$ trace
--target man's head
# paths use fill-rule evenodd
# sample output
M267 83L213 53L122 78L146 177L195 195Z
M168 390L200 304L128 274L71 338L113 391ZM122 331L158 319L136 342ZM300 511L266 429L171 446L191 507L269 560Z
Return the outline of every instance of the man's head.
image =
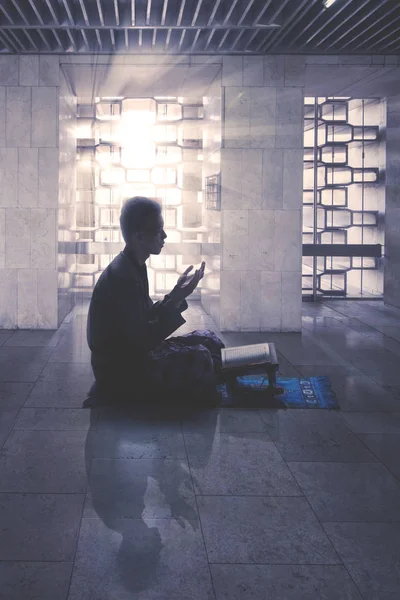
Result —
M121 230L125 243L140 256L138 257L147 259L150 254L160 254L164 241L167 236L164 231L164 224L161 206L158 201L143 197L135 197L126 201L121 211L120 222Z

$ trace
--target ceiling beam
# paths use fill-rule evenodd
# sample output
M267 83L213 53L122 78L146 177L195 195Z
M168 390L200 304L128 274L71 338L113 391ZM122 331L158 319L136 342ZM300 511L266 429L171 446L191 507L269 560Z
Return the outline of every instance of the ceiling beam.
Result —
M193 26L195 26L201 7L203 0L198 0L197 4L193 17L191 24Z
M0 30L19 30L23 28L30 30L50 30L55 28L59 30L78 30L82 29L89 30L108 30L112 29L117 30L126 30L124 29L136 30L140 29L145 30L151 30L155 29L162 30L166 30L170 29L177 30L196 30L200 27L189 25L172 25L168 24L162 25L142 25L138 26L122 25L118 27L114 25L102 25L102 26L91 24L92 25L74 24L73 26L67 25L60 25L56 27L54 24L39 25L25 25L21 24L17 25L0 25ZM225 25L216 24L200 26L202 30L219 30L224 31L228 28L231 30L238 30L253 31L254 27L251 25ZM262 25L256 29L265 30L270 29L276 31L278 29L276 25ZM98 4L101 0L97 0Z
M210 16L208 21L207 26L210 27L214 19L216 13L218 9L221 2L221 0L216 0L213 10Z
M57 15L52 5L51 0L44 0L52 17L54 21L57 26L59 25L59 20Z
M369 4L371 0L365 0L358 8L351 12L349 16L343 19L341 19L337 26L332 29L319 41L314 45L317 47L324 43L328 39L333 35L346 23L351 19ZM380 0L382 5L386 2ZM332 46L328 46L328 48L330 47Z
M135 4L135 0L131 0L131 25L134 26L135 24L136 17Z
M147 0L146 18L146 20L145 22L147 26L150 25L151 13L152 0Z
M96 0L97 8L101 25L103 28L104 26L104 16L102 7L101 0ZM100 28L98 27L97 26L96 31Z
M40 30L38 30L38 33L45 45L51 52L52 50L52 49L47 39L44 34L44 31Z
M14 31L10 31L9 34L12 35L12 36L17 44L21 47L22 50L26 51L26 47L23 44L20 39L15 33Z
M194 40L190 48L190 51L193 51L197 42L199 36L201 31L201 29L198 29L195 35Z
M207 39L205 44L205 48L204 48L206 51L211 41L213 36L214 36L215 30L211 30L211 31Z
M338 7L333 6L332 13L331 17L325 21L313 34L311 37L309 37L305 43L308 44L326 28L333 20L337 18L337 16L351 4L354 0L347 0L347 2L340 7L336 8Z
M85 0L79 0L80 5L82 13L84 19L85 25L89 26L90 24L90 23L86 7L84 1Z
M396 39L389 43L388 46L390 46L399 41L399 36L398 34L400 30L399 28L398 28L393 31L393 30L388 33L383 37L380 37L378 41L371 45L370 48L373 48L381 43L385 40L389 38L394 35L396 35ZM393 22L392 21L391 26L393 26ZM395 20L398 21L400 17L399 18Z
M337 38L335 38L335 41L330 44L327 48L328 49L333 46L337 47L337 43L339 42L362 24L365 20L370 19L373 14L377 11L382 9L384 5L388 3L393 1L391 0L381 0L380 5L371 10L369 13L357 21L353 26L348 29L341 35ZM362 26L362 32L364 29ZM374 20L376 25L375 18Z
M64 45L62 43L60 38L57 33L53 28L51 31L54 37L59 45L59 46L63 51L64 49Z
M248 13L251 9L255 1L256 0L248 0L248 3L246 8L243 13L238 22L238 25L241 25L246 17Z
M16 1L17 0L11 0L12 3L14 7L17 11L20 16L24 22L25 25L29 25L29 22L24 14L21 9L19 5Z
M367 38L355 46L354 49L357 49L364 45L365 43L371 41L369 40L373 39L383 31L389 26L390 27L392 26L394 22L397 22L400 18L400 17L397 17L397 18L391 21L390 24L387 24L383 26L378 30L372 34ZM364 32L368 30L370 28L367 28Z
M28 0L29 3L38 20L41 24L42 25L44 25L44 23L43 19L36 6L33 0Z
M22 30L23 32L26 36L32 45L35 49L35 50L39 51L39 49L35 42L34 41L32 37L26 30Z
M223 26L227 26L226 25L234 10L238 2L238 0L233 0L232 3L231 7L228 12L224 20L223 21Z
M228 29L223 36L217 48L219 51L223 44L224 44L227 37L231 31L232 30Z
M6 37L5 32L2 32L0 35L0 40L10 53L19 52L18 48Z
M186 29L183 29L180 40L178 46L178 50L179 52L181 48L183 43L184 38L186 33Z
M15 24L15 23L11 17L9 13L3 5L3 3L0 3L0 9L11 24Z
M240 39L243 35L244 34L244 30L241 30L237 36L236 37L234 41L231 46L231 49L234 50L238 43Z
M322 4L316 15L307 23L305 27L301 28L296 36L297 37L292 38L287 47L290 48L295 44L298 39L305 35L305 34L314 24L324 13L326 9L325 9Z
M66 13L71 25L74 25L74 21L68 2L68 0L62 0Z
M165 25L166 16L168 5L168 0L164 0L163 5L161 20L161 25ZM167 31L170 32L170 30Z
M319 0L304 0L291 15L285 23L280 31L276 32L269 40L268 38L266 44L256 49L266 53L272 48L279 37L279 43L283 40L310 10Z
M120 20L119 5L118 0L114 0L114 8L116 23L117 27L121 26L120 25Z
M181 25L183 14L185 6L186 0L181 0L181 3L178 15L177 22L177 27L180 27Z

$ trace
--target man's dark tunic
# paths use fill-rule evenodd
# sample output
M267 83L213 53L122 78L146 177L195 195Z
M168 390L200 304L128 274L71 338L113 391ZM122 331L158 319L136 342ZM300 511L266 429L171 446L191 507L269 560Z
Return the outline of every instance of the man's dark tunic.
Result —
M162 302L153 303L150 297L146 265L140 265L126 246L123 251L111 262L101 275L94 289L90 305L87 324L87 341L92 354L91 362L96 382L100 390L125 391L142 385L147 363L147 354L186 322L181 313L189 307L185 299L178 309L173 306L167 295Z

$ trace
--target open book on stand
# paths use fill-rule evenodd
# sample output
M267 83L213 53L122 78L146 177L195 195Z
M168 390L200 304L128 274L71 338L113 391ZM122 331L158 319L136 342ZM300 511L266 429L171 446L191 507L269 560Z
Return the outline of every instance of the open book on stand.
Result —
M278 368L278 361L274 343L260 343L235 347L225 348L221 349L222 369L225 372L237 369L243 370L247 367L261 367L265 366L268 370L274 370Z

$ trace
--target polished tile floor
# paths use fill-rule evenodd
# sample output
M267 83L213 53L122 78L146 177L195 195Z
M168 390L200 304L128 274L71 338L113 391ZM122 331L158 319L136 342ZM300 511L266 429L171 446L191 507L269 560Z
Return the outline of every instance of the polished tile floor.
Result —
M400 587L400 312L377 302L333 301L315 304L303 303L303 334L220 334L227 346L264 340L276 342L283 376L329 375L338 397L342 411L213 410L195 414L165 415L154 412L80 408L92 379L85 337L86 307L78 307L57 331L0 331L0 600L357 600L399 600ZM199 328L217 329L199 305L191 302L180 334Z

